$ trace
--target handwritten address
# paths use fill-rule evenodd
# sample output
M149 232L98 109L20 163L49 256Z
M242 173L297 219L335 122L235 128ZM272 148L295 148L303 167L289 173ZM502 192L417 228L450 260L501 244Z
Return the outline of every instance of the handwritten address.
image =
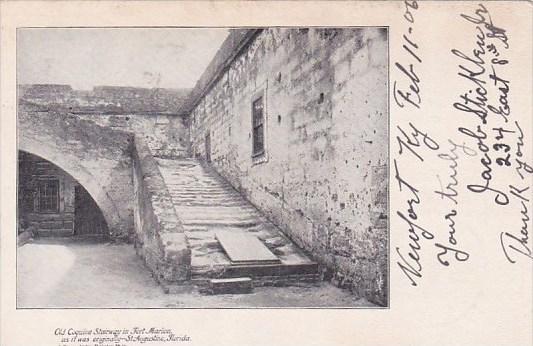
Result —
M450 57L457 65L457 78L461 88L450 106L453 119L462 125L457 128L457 132L436 136L418 124L417 118L424 115L424 83L418 72L424 62L423 45L416 41L416 21L423 4L406 0L403 9L405 32L402 36L402 48L394 65L398 73L391 92L397 108L409 112L410 122L396 126L396 135L393 141L397 154L393 161L391 187L396 189L403 201L393 213L400 223L400 233L406 237L395 247L397 267L412 286L418 286L423 276L425 263L424 258L430 256L442 267L464 264L475 254L475 249L468 249L463 241L467 231L459 222L459 215L465 212L466 207L461 205L461 194L469 193L484 201L488 200L508 215L514 209L520 226L502 230L499 235L503 258L511 264L517 263L519 257L533 259L530 235L531 211L528 207L531 201L533 167L526 157L523 149L528 140L518 119L513 118L511 97L513 85L507 76L512 65L508 52L512 42L505 28L497 24L486 5L468 5L468 10L458 14L458 18L471 27L471 31L464 33L467 42L471 42L471 48L450 48ZM437 171L435 178L436 183L431 195L417 184L419 175L404 174L406 166L411 171L414 164L417 172ZM445 210L439 223L422 215L423 204L439 203L439 210ZM477 173L462 179L461 171L466 162L477 167Z
M518 121L513 119L512 110L509 98L511 91L511 82L506 76L505 68L510 66L511 62L506 56L506 52L510 47L510 40L505 29L495 23L489 10L482 3L471 13L464 13L460 16L472 25L475 35L475 44L471 51L466 53L454 48L450 51L459 59L459 76L467 81L467 91L463 92L453 106L464 114L474 116L478 124L472 128L460 127L459 132L475 143L481 153L479 181L467 185L468 190L475 193L488 194L497 206L505 206L511 203L518 204L522 227L518 230L507 230L500 233L500 241L504 256L511 263L516 263L516 257L520 255L533 259L529 235L529 201L532 167L524 160L522 149L524 142L524 134ZM509 184L496 186L494 176L498 174L505 176L519 176L519 185Z

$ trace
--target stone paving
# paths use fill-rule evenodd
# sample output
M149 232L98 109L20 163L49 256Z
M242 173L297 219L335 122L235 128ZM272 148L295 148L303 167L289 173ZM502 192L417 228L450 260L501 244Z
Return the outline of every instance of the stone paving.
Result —
M157 159L159 168L172 198L176 212L183 224L192 252L191 260L193 277L206 276L215 277L217 273L224 271L231 263L215 236L216 232L224 231L254 234L265 246L281 260L282 266L302 266L315 264L273 224L268 220L249 202L211 168L203 165L197 160L189 158L183 159Z
M71 238L43 238L29 241L26 245L18 247L17 276L17 308L187 308L191 307L208 308L233 307L369 307L374 305L364 299L360 299L346 290L340 289L327 282L311 283L302 283L288 287L255 287L252 293L240 294L203 295L192 285L184 285L178 294L165 294L130 244L118 244L95 239L79 239Z

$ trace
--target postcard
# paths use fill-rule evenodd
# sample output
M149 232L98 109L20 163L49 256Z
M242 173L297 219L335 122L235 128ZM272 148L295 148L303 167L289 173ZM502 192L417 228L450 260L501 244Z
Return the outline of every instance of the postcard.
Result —
M533 243L531 235L533 213L532 8L529 2L515 1L402 1L5 1L0 3L1 35L1 299L0 344L8 346L261 345L533 345Z

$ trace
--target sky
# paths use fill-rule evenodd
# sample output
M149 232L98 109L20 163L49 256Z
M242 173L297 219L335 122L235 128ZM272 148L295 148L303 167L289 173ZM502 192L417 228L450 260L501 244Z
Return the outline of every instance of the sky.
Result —
M26 28L17 31L17 84L70 84L74 89L88 90L98 85L175 88L192 88L215 54L228 34L228 29L137 28L80 28L76 29Z

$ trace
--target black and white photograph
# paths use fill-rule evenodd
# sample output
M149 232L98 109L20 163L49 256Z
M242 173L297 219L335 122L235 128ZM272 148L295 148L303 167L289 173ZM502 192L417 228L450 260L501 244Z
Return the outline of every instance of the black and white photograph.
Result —
M387 26L315 27L272 27L22 27L16 31L17 125L17 210L16 309L59 308L150 308L173 309L198 308L389 308L389 31Z
M355 346L533 346L533 213L532 78L533 7L525 1L215 0L203 1L149 0L0 0L0 346L165 346Z

